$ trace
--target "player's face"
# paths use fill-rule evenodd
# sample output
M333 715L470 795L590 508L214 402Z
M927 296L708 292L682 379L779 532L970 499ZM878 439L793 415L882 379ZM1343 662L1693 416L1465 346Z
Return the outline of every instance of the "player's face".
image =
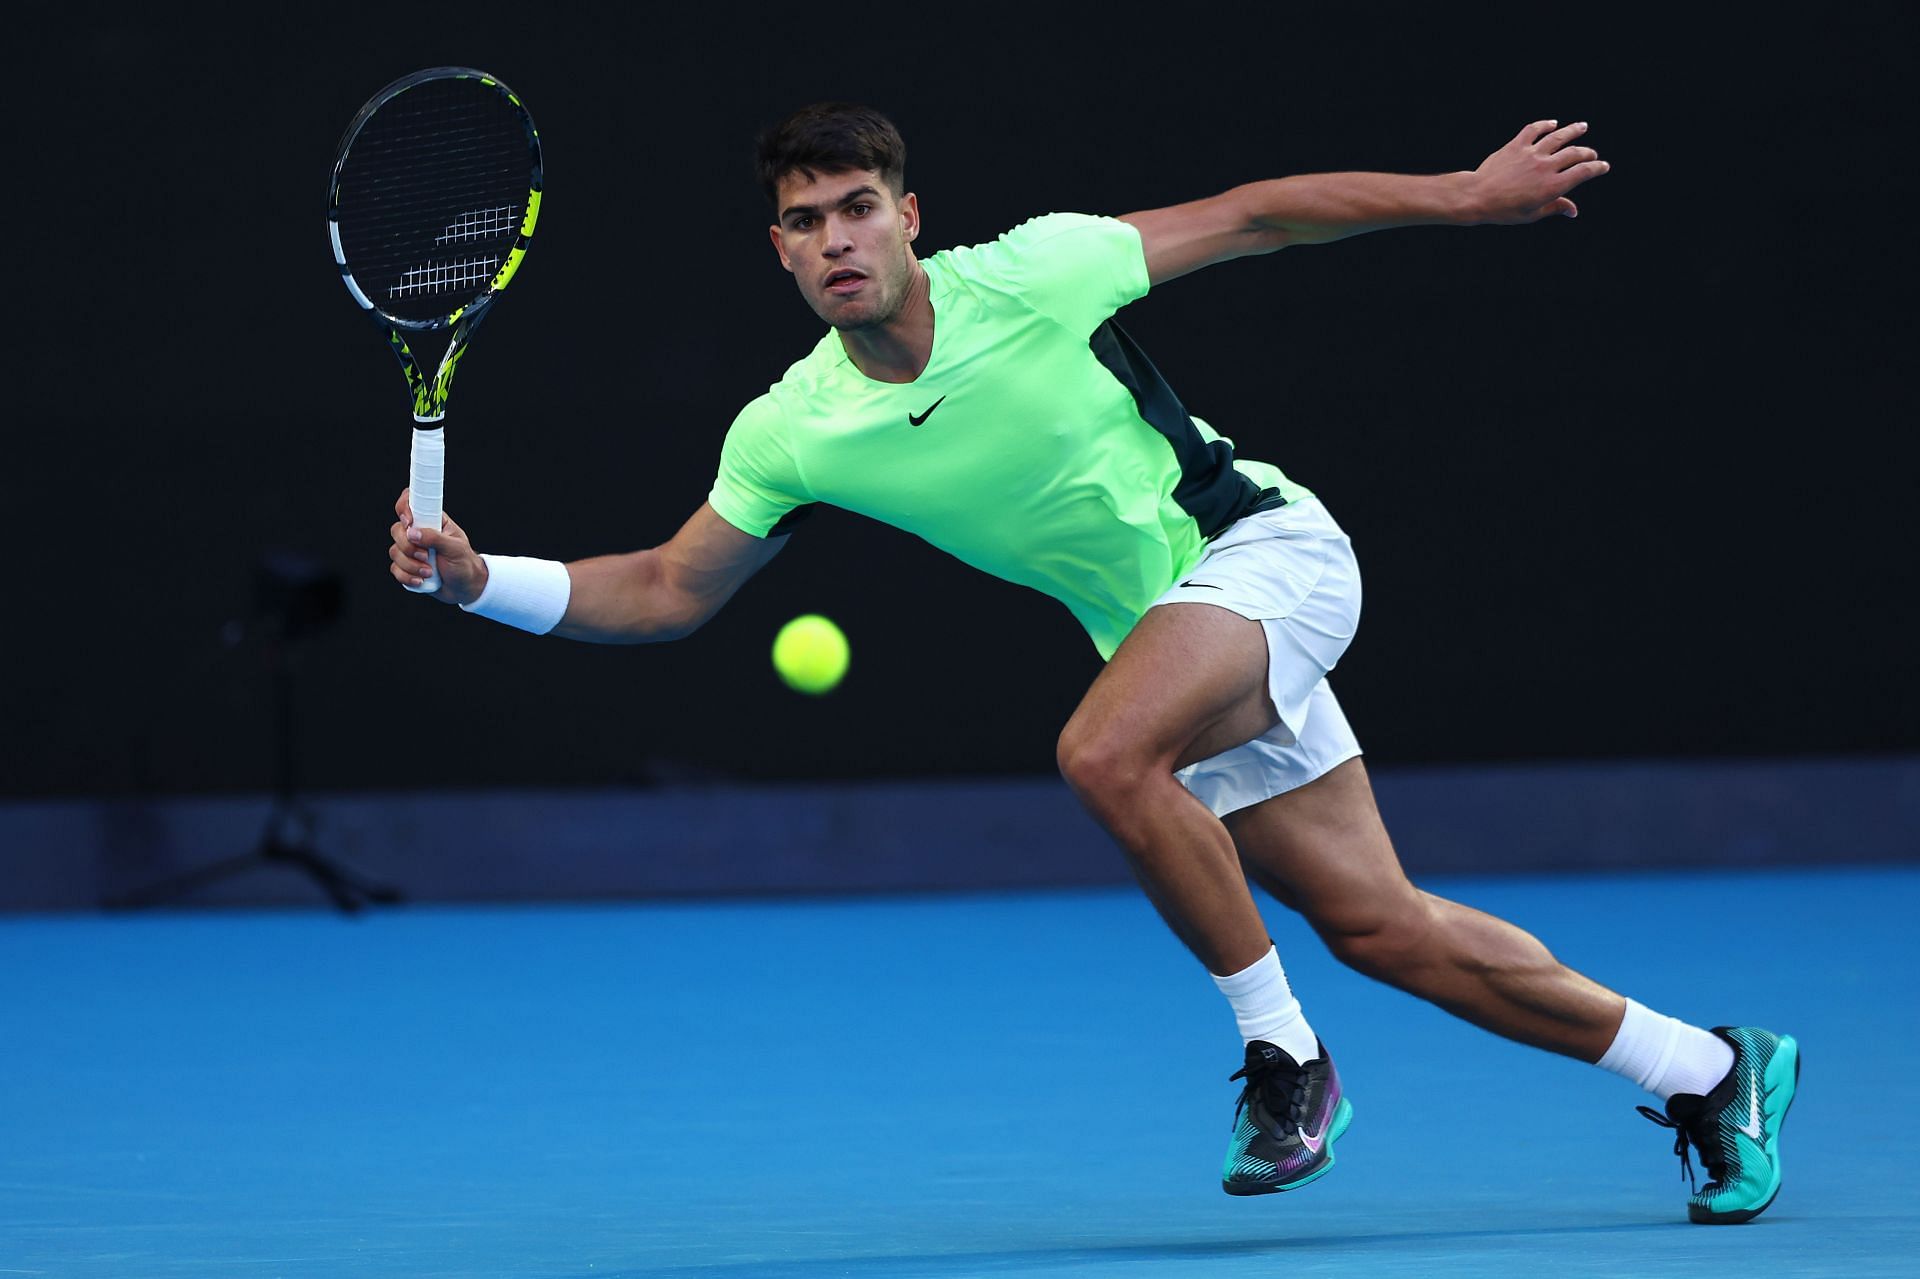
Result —
M882 176L869 170L807 176L794 172L779 184L778 221L769 231L782 265L793 274L804 298L821 318L839 330L874 328L890 322L904 306L912 276L911 243L919 231L917 200L911 192L895 199Z

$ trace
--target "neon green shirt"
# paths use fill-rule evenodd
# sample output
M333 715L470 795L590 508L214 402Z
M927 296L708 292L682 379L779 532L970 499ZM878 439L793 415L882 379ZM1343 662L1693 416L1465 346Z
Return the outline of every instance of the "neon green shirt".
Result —
M1042 591L1064 603L1108 658L1151 603L1195 564L1210 537L1256 506L1312 496L1269 464L1234 458L1231 442L1188 413L1111 316L1149 290L1141 238L1129 223L1079 214L1053 214L1028 221L991 243L939 252L924 263L935 320L931 359L914 383L894 384L870 380L855 367L832 329L766 393L746 405L729 429L709 503L724 519L755 537L784 532L810 503L824 502L892 524L995 576Z

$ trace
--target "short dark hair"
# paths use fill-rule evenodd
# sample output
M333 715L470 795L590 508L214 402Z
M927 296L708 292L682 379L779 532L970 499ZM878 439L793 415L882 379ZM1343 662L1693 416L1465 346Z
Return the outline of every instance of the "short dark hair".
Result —
M770 203L777 206L779 181L796 172L811 181L820 174L868 170L879 172L896 198L904 194L905 143L894 123L884 115L870 107L844 102L824 102L807 105L761 133L757 141L757 174Z

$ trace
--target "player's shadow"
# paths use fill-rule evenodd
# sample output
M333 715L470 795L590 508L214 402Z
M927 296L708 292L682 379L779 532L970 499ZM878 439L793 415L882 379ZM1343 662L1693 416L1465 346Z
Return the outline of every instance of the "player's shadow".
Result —
M1116 1243L1096 1245L1077 1243L996 1251L787 1258L621 1270L594 1270L590 1279L760 1279L776 1274L785 1279L807 1279L814 1276L872 1276L876 1279L955 1279L999 1273L1106 1273L1108 1268L1127 1263L1222 1262L1233 1259L1311 1251L1324 1260L1327 1255L1345 1253L1359 1265L1368 1254L1402 1253L1401 1261L1412 1262L1433 1250L1421 1245L1452 1245L1467 1241L1587 1236L1695 1229L1682 1220L1664 1220L1579 1226L1333 1233L1238 1240L1200 1240ZM1562 1252L1584 1251L1577 1243Z

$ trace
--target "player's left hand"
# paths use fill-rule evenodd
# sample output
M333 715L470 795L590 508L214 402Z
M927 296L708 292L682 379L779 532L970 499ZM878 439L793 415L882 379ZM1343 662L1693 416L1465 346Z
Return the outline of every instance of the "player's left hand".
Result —
M1577 144L1589 130L1585 121L1560 127L1557 121L1547 120L1528 124L1510 142L1486 158L1471 175L1481 222L1510 225L1530 223L1552 215L1578 217L1578 207L1566 194L1576 187L1608 171L1610 167L1591 146Z

